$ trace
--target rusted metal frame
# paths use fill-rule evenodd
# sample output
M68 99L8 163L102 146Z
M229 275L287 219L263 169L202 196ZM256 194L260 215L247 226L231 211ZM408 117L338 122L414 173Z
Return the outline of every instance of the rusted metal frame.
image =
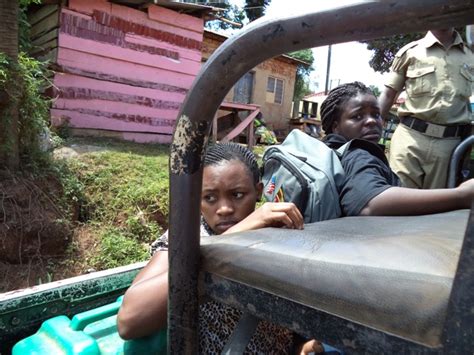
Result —
M468 148L474 144L474 135L471 135L462 141L456 148L452 154L449 166L448 175L447 188L454 188L456 184L456 180L460 162L461 162L462 158L467 151Z
M247 128L247 138L248 142L247 143L248 149L253 150L254 140L254 120L252 120L252 124L248 125Z
M253 123L255 118L260 112L259 108L258 109L254 111L248 116L240 123L230 132L222 139L223 142L227 142L233 139L239 134L247 127L248 127L253 130ZM250 142L250 138L248 137L249 141L248 144L250 149L251 149L253 144Z
M222 277L217 275L204 272L202 276L202 288L206 295L217 301L233 307L259 318L264 319L292 330L304 337L311 339L317 339L341 350L346 354L446 354L446 349L441 347L435 348L430 348L396 336L335 316L252 287Z
M249 313L244 312L240 318L236 326L227 343L221 353L222 355L233 354L243 354L250 340L254 334L256 330L260 320L254 316Z
M128 288L137 274L146 263L137 263L130 265L93 273L20 290L5 293L0 295L0 353L5 354L10 353L10 348L19 340L34 333L46 319L59 315L65 315L69 316L113 302Z
M217 138L218 124L218 119L221 117L217 117L217 113L216 115L214 115L212 127L212 140L213 142L217 142ZM224 116L225 117L228 115Z
M195 80L181 108L177 121L170 152L170 204L169 295L168 322L169 330L168 349L170 353L189 354L198 353L198 309L199 229L200 192L202 184L202 164L204 147L207 143L213 117L226 94L243 74L265 60L281 54L307 48L351 41L378 38L390 35L469 24L474 16L474 0L416 0L383 1L366 2L332 10L279 19L261 19L254 22L245 30L227 40L208 60Z
M474 340L474 314L473 310L474 306L474 228L474 201L473 201L466 231L461 251L448 305L446 320L443 335L446 354L455 354L472 353Z

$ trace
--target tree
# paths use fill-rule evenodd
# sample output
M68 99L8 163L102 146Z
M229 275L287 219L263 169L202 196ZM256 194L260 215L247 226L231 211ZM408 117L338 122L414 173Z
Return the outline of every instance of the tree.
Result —
M376 97L379 97L381 94L380 90L377 86L373 85L369 85L369 87L373 92Z
M251 22L261 17L265 14L265 8L270 4L271 0L246 0L246 4L244 8L245 12L246 15L250 22Z
M381 73L388 72L395 56L399 49L410 42L421 38L424 34L418 33L412 34L399 35L361 42L367 44L367 49L368 49L374 52L368 64L376 71Z
M5 167L12 170L18 169L19 165L18 108L12 95L3 84L0 88L0 168ZM2 15L2 21L0 21L0 57L3 70L0 71L0 76L1 82L6 82L9 75L15 75L15 70L18 53L18 45L19 41L18 34L18 24L19 4L17 0L0 0L0 12Z
M314 58L313 53L311 49L304 49L299 51L294 52L287 54L290 56L308 63L308 65L298 64L297 69L296 75L294 95L293 100L299 100L310 92L309 85L309 77L310 73L314 70L312 66L314 62Z
M395 56L399 49L411 42L424 37L425 33L414 33L410 34L398 35L373 40L363 41L360 42L367 44L367 49L372 50L373 54L369 64L374 70L381 73L388 72ZM461 35L465 42L465 27L457 28L456 29Z
M244 23L251 22L264 15L265 13L265 8L270 4L271 0L246 0L244 8L231 4L217 4L213 6L224 8L224 11L218 16L216 16L217 20L215 21L210 21L206 23L206 27L211 29L218 30L220 29L225 30L231 28L241 27Z
M44 133L48 116L48 104L40 94L44 86L44 73L41 63L27 56L24 52L30 45L29 34L29 25L26 19L26 8L33 3L39 4L41 0L0 0L0 11L2 18L0 25L0 156L0 169L6 168L13 171L25 166L31 166L40 160L41 155L39 143L40 134Z

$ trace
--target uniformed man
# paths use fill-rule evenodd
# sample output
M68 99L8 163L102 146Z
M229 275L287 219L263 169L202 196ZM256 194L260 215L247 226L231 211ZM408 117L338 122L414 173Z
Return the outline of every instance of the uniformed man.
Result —
M414 188L441 188L446 187L449 162L452 153L462 138L470 133L470 106L469 99L472 93L472 86L474 75L474 55L456 31L452 28L429 31L423 39L409 43L397 53L392 66L390 75L380 99L382 115L385 118L396 97L405 87L406 91L406 100L398 109L400 123L393 135L390 147L390 167L400 178L404 186Z

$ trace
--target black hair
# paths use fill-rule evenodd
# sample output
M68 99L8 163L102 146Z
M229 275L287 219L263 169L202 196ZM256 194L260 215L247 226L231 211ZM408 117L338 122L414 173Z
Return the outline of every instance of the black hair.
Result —
M359 94L368 94L376 96L372 90L361 82L355 81L355 82L343 84L331 90L326 98L321 105L320 111L321 115L322 126L326 134L332 133L334 122L337 122L341 115L343 106L347 101Z
M230 142L224 143L217 143L209 146L206 152L204 160L204 167L208 166L217 165L223 161L237 160L243 163L247 168L253 179L255 186L260 180L260 171L254 153L244 146Z

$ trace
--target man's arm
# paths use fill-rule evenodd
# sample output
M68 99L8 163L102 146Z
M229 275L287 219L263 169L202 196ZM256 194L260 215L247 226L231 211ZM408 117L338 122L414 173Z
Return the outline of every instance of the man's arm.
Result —
M370 216L379 215L416 215L438 213L459 209L470 208L472 202L474 198L474 178L460 185L459 187L451 189L442 189L424 190L396 187L389 188L378 195L371 199L361 211L360 215Z
M381 110L381 114L384 120L388 118L387 117L389 111L393 104L398 93L397 91L390 87L386 86L385 87L382 93L379 98L379 103Z

